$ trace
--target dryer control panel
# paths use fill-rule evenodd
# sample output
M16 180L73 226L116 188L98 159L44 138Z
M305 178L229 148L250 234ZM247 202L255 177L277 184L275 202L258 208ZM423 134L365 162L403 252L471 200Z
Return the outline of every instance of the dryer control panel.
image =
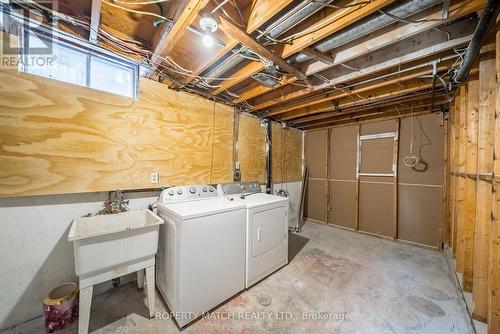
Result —
M184 186L176 186L165 189L161 192L159 202L162 203L177 202L191 200L209 198L217 197L218 194L215 188L209 185L186 185Z
M216 187L220 195L232 195L239 194L258 193L262 192L260 186L258 182L238 182L234 183L230 183L220 184Z

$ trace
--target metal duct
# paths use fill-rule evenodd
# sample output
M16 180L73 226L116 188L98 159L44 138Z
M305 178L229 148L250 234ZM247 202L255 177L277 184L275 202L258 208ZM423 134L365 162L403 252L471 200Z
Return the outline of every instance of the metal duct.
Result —
M313 46L313 48L322 53L326 52L339 47L368 34L397 22L397 20L386 15L382 14L377 14L369 17L352 26L347 28L320 42ZM402 18L408 17L442 2L442 0L411 0L401 4L392 6L384 11L395 16ZM300 63L312 58L311 57L301 53L299 53L288 59L292 63Z
M482 17L480 19L473 36L467 48L463 62L453 78L454 84L459 84L465 80L475 59L479 53L481 48L496 20L499 14L500 8L500 1L496 0L489 0L484 8Z
M283 15L270 25L261 33L257 37L258 40L264 38L263 36L268 34L272 38L276 38L319 10L324 8L325 4L332 2L332 0L326 0L319 2L312 2L309 0L304 0L289 11ZM245 49L244 45L243 47L237 47L235 52L225 59L215 68L206 75L209 77L220 77L225 73L243 61L245 58L238 55L238 51ZM210 83L212 80L208 80Z

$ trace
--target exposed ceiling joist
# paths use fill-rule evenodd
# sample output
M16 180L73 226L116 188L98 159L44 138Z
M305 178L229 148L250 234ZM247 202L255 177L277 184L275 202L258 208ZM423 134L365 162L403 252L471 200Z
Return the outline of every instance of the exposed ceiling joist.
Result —
M329 83L318 87L318 89L324 89L347 82L359 79L366 76L401 65L413 62L442 53L447 51L467 44L472 39L473 33L465 36L447 41L411 52L403 56L398 56L364 68L359 71L349 73L331 79ZM301 89L282 95L280 99L282 101L290 101L308 95L311 91L304 89ZM257 110L264 109L282 103L277 100L268 100L253 106Z
M92 0L91 13L90 29L89 36L89 41L92 43L97 43L98 33L99 29L100 17L102 2L101 0Z
M281 10L294 0L273 1L275 0L255 0L251 11L246 31L249 35L264 24ZM231 38L227 41L225 46L218 51L214 56L206 59L206 61L201 64L196 68L192 70L192 76L188 76L183 80L184 84L190 83L196 75L200 75L204 71L239 44L239 41ZM266 8L263 14L261 8Z
M321 119L313 120L296 125L298 127L303 127L321 125L330 123L333 121L351 119L371 113L375 113L382 109L391 108L395 106L399 109L403 107L417 107L421 102L426 101L426 103L431 104L432 102L431 94L432 94L431 90L425 90L427 91L417 92L410 95L393 97L377 103L353 107L347 110L336 113L330 113L328 116ZM445 94L440 93L435 96L435 102L444 101L448 101Z
M382 81L378 83L368 83L352 89L346 89L345 92L340 90L311 98L286 105L275 109L268 113L269 116L274 116L301 110L308 107L317 106L322 103L333 100L338 99L352 95L364 93L376 89L396 84L401 84L408 80L415 79L422 76L432 74L432 66L426 66L428 67L405 75L398 76L392 79ZM444 71L450 67L446 66L439 66L437 69L438 73Z
M283 120L289 120L294 119L292 123L296 124L324 118L330 117L329 112L330 112L336 109L340 110L352 107L361 106L363 105L385 100L396 97L402 96L427 89L432 88L433 84L427 80L426 81L418 80L408 84L409 88L396 88L392 90L385 88L379 90L374 94L364 99L359 98L354 101L350 100L349 102L345 101L339 104L334 108L331 102L326 102L315 108L292 114L281 118Z
M434 104L434 110L431 110L433 104L425 100L426 103L418 106L408 107L402 107L397 109L393 106L371 110L370 112L347 116L349 117L340 117L320 123L301 126L300 129L305 130L311 130L355 123L377 119L378 120L384 120L399 117L417 116L430 113L438 110L444 105L448 104L447 100L436 101Z
M223 17L220 17L220 29L227 35L231 38L238 41L247 47L260 56L270 61L298 79L304 81L308 86L312 88L312 85L305 74L302 73L297 69L288 63L283 59L283 58L264 47L244 31L238 27L233 24Z
M284 59L305 48L360 19L361 19L378 10L394 2L396 0L373 0L367 4L364 2L359 6L349 7L341 10L337 10L325 18L316 21L306 29L308 33L293 40L290 45L285 45L280 56ZM219 88L212 93L216 95L226 90L254 74L264 68L263 64L259 62L252 62L235 73L227 80L222 83Z
M174 23L171 29L163 31L162 35L159 39L159 41L153 53L151 60L151 66L147 76L150 77L154 75L155 71L161 63L164 58L169 55L172 50L184 35L189 27L193 24L194 20L198 17L199 12L206 6L209 0L185 0L183 8L177 18L174 18Z
M247 26L246 32L250 34L257 29L264 23L266 22L283 9L288 5L294 1L292 0L283 0L279 1L273 0L254 0L251 8Z
M321 62L325 64L332 64L336 61L328 55L322 53L310 47L307 47L300 51L303 53L315 59L317 59Z
M309 47L300 52L310 55L319 60L307 63L302 70L308 76L325 70L332 67L363 56L373 52L397 43L443 24L442 17L442 8L438 6L417 14L412 20L418 21L425 20L420 23L412 24L398 25L392 30L348 48L342 50L335 54L333 61L328 62L321 53L320 56L312 54ZM449 17L449 21L455 20L479 10L484 6L485 0L476 0L474 1L461 2L455 1L450 8ZM264 86L258 86L246 91L237 99L232 102L237 103L245 101L268 92L279 87L271 88ZM286 84L282 82L280 87Z

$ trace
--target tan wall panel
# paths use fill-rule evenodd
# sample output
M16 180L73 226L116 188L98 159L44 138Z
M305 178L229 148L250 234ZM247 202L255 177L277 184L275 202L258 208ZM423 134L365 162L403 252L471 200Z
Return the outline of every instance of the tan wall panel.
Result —
M309 170L309 178L326 178L326 154L327 134L327 130L317 130L315 131L307 131L305 134L305 163Z
M362 231L385 236L392 237L393 233L393 189L392 178L385 178L381 177L375 178L368 178L362 177L360 180L359 217L359 229Z
M329 223L354 229L356 226L356 212L357 208L356 203L356 181L330 181L330 193L331 191L330 202L331 210L329 214Z
M330 162L330 179L353 180L357 179L356 178L357 148L358 125L354 125L352 126L345 126L332 128L331 140L330 149L331 147Z
M189 94L176 92L159 83L143 78L140 83L140 99L136 101L120 96L13 71L1 71L0 78L2 84L0 88L0 196L68 193L143 188L158 186L150 183L150 173L157 170L160 174L160 184L175 184L221 182L231 180L232 150L232 108Z
M241 174L241 181L258 181L262 183L265 182L265 129L260 126L260 119L243 114L240 114L239 125L238 151Z
M398 204L398 219L399 223L398 230L398 239L409 241L436 247L440 247L440 243L442 230L442 187L417 186L399 185L398 190L399 197Z
M398 178L400 182L407 183L428 184L441 185L443 176L443 127L441 126L442 114L429 114L415 117L411 123L410 118L403 118L401 121L400 130ZM410 153L411 125L412 122L414 137L413 152L425 162L427 169L424 164L417 166L417 171L404 165L404 157Z
M379 133L394 132L396 131L395 122L394 120L383 120L385 121L380 121L363 123L361 124L360 133L362 135L376 134Z
M365 140L361 141L360 168L360 173L380 173L389 174L393 173L393 160L394 138L382 138L378 139Z
M309 179L308 182L306 192L306 201L304 211L304 216L318 221L325 222L326 206L325 187L326 181L322 180L313 180Z
M274 183L300 181L302 177L302 131L291 128L287 128L283 129L282 125L272 122L272 177Z

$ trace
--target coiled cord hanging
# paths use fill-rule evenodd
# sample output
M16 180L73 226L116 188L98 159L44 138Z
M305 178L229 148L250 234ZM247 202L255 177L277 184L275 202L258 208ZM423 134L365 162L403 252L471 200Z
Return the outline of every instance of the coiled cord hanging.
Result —
M410 168L414 168L418 165L420 161L420 157L419 157L413 153L413 146L414 140L413 125L412 104L410 107L410 133L411 137L410 141L410 145L409 149L410 153L404 157L403 162L405 166Z

